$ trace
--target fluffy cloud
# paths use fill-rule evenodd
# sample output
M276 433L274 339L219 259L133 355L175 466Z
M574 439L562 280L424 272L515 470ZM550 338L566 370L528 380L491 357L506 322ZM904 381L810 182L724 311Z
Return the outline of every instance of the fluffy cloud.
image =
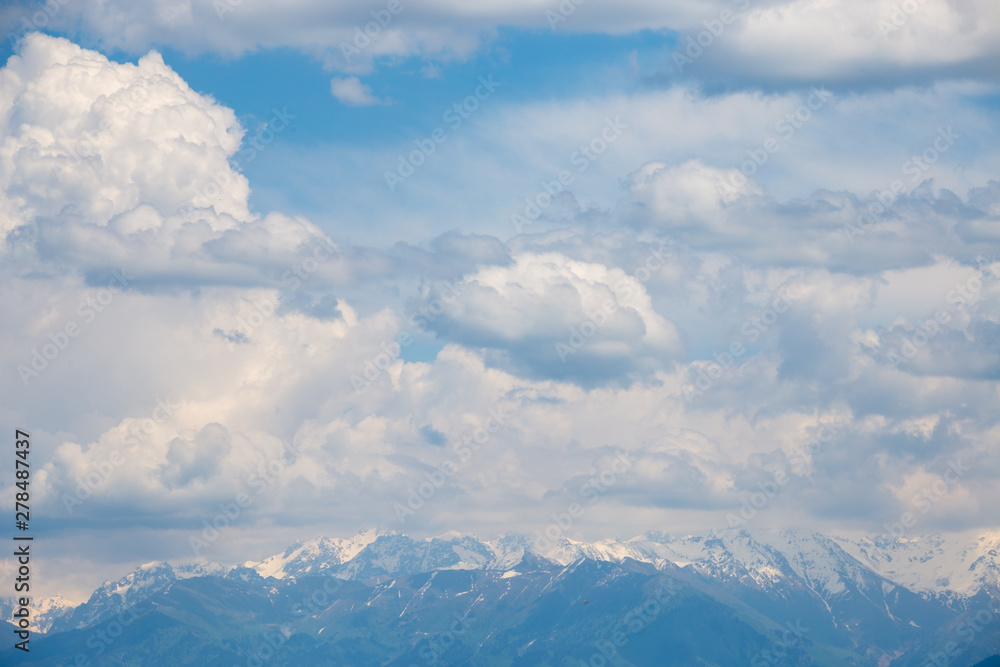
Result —
M237 151L244 133L233 112L196 93L154 53L142 57L136 65L111 63L104 57L63 40L36 34L27 37L18 56L12 58L0 75L3 128L3 205L14 227L29 219L69 215L99 227L144 203L161 212L174 212L203 196L202 207L214 209L219 216L210 221L219 231L251 217L246 205L249 188L245 178L232 172L227 159ZM161 225L147 217L131 221L130 232Z
M956 457L974 465L955 497L927 518L926 529L992 525L998 498L995 412L999 265L991 255L1000 189L971 171L980 185L955 193L930 182L896 197L852 243L843 230L873 203L841 188L780 200L759 179L738 179L744 148L761 145L751 126L770 127L802 102L796 95L697 97L681 90L646 92L635 98L504 108L491 131L514 152L530 146L557 161L618 111L633 127L586 178L624 177L619 207L577 209L505 242L490 234L439 233L424 244L397 244L384 253L338 249L306 218L249 210L247 181L229 164L243 136L232 111L192 91L153 54L123 66L59 39L33 35L1 74L0 206L5 242L0 269L0 417L13 428L29 426L36 441L37 509L60 539L86 527L116 541L89 545L95 561L145 528L157 539L130 546L137 560L190 557L189 537L242 492L257 498L206 557L239 557L243 546L276 551L292 532L348 531L368 523L399 525L396 506L447 462L456 471L402 527L418 531L535 529L574 499L581 484L625 450L635 463L574 528L574 536L630 535L652 527L680 530L726 526L726 514L778 470L785 470L823 423L843 424L757 520L875 530L907 508L907 496ZM906 91L878 98L851 99L828 107L841 130L882 102L896 111L925 96ZM840 171L849 158L833 154L814 172ZM207 184L220 172L228 182L204 202ZM427 332L414 332L403 305L422 319ZM887 187L901 170L892 162L888 178L863 178ZM935 329L924 324L945 308L951 317ZM982 113L963 111L968 128L981 127ZM433 355L413 353L433 336ZM735 158L718 151L722 143L736 143ZM464 13L507 11L488 4ZM712 159L691 160L703 145Z
M84 270L129 266L133 273L217 282L273 282L320 244L326 262L322 272L334 275L344 261L336 247L310 221L274 213L261 217L248 210L249 183L230 163L245 134L233 111L194 91L153 52L141 58L136 65L115 63L64 40L35 33L25 38L21 51L0 72L0 228L8 252L35 252L39 261L66 262Z
M816 266L861 273L876 272L889 268L919 266L931 262L931 252L961 256L968 261L991 250L986 221L996 220L997 182L971 189L963 198L944 188L936 189L929 178L910 192L879 189L865 201L849 192L816 191L810 197L782 202L766 194L740 170L710 168L697 161L676 165L649 163L630 175L624 209L632 224L660 229L700 250L725 250L757 263ZM894 181L904 188L902 179Z
M331 92L333 96L343 103L354 106L369 106L382 103L379 99L372 95L370 87L364 84L356 77L347 77L342 79L338 78L334 78L331 82Z
M672 230L699 228L703 234L730 237L734 230L727 227L726 209L740 198L763 193L753 182L736 169L720 169L709 167L697 161L689 161L683 164L671 167L663 163L648 163L630 176L630 192L635 203L651 212L660 223Z
M709 77L716 75L762 83L849 83L867 85L890 85L894 82L973 77L997 81L997 71L988 64L1000 54L1000 8L988 0L957 4L910 0L906 2L851 0L791 0L746 9L741 18L704 49L704 55L689 68ZM736 2L745 8L750 2Z
M642 276L627 275L624 271L599 264L576 261L556 253L516 255L510 265L485 267L459 281L450 292L439 297L440 318L428 314L429 325L439 336L469 346L495 351L502 364L533 376L577 379L587 385L647 373L678 358L683 350L676 327L655 311L640 278L649 279L652 270L645 268ZM654 271L670 261L665 248L650 256L650 265Z

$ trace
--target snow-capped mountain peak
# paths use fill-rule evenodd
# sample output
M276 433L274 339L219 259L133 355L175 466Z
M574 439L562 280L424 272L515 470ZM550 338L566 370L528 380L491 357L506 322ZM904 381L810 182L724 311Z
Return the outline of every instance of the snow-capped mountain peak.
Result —
M370 528L347 538L332 538L322 537L305 542L291 545L285 551L258 562L248 561L244 565L256 570L261 576L281 579L289 575L299 575L308 573L321 574L333 567L351 561L364 549L381 537L394 534L377 528Z

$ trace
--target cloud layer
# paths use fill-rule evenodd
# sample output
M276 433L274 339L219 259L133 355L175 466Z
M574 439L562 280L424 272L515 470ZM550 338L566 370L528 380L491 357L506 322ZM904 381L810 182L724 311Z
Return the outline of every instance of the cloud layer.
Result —
M154 51L124 65L66 40L33 33L0 73L0 350L2 422L11 429L30 427L37 442L34 498L55 543L94 530L107 540L83 545L94 563L128 541L125 558L228 558L252 548L264 554L291 534L351 530L372 523L422 532L526 530L544 526L624 451L635 463L602 494L570 536L628 536L651 528L684 530L727 525L743 501L782 470L788 480L754 521L878 532L955 460L971 470L921 518L920 531L993 527L1000 467L996 452L1000 260L994 255L1000 200L995 148L972 145L989 114L973 100L985 83L840 95L826 99L793 143L776 125L818 100L811 88L775 94L735 92L706 97L693 86L560 101L503 103L447 146L456 160L421 173L453 201L481 211L477 232L441 219L424 238L363 247L347 239L347 223L320 225L301 215L254 211L237 156L253 144L232 110L189 87ZM219 19L209 5L161 6L157 15L129 4L119 46L142 50L151 38L183 40L193 16L224 26L197 47L237 52L260 45L252 26L275 22L274 40L291 39L290 25L309 19L315 28L298 47L317 48L330 22L347 21L348 9L303 8L286 16L246 1ZM988 56L990 24L926 5L879 50L885 65L931 68ZM498 191L536 195L617 115L629 125L613 149L578 172L550 208L519 232L509 224L524 195L499 213L434 170L454 168ZM713 55L740 48L773 59L847 6L800 2L753 8ZM898 131L921 141L874 168L831 141L879 107L898 114ZM542 3L406 7L397 26L409 31L433 14L452 17L446 30L547 21ZM584 3L564 26L622 32L642 27L694 30L703 10L685 5L669 10L634 1L614 18ZM194 553L189 538L238 497L251 499L225 537ZM962 51L906 56L905 39L933 28L970 37ZM791 198L771 187L767 169L800 170L831 184ZM849 44L831 59L796 65L811 75L868 56ZM110 29L113 5L80 3L85 25ZM371 92L345 73L344 100L365 105ZM755 24L775 23L774 48L754 45ZM916 101L931 101L944 120L901 112ZM868 124L856 133L885 145L898 138ZM905 163L934 149L941 172ZM384 212L373 197L367 227ZM430 36L398 49L430 49ZM881 6L850 14L877 20ZM505 160L522 152L530 169ZM769 69L790 81L803 72ZM839 175L858 161L860 174ZM267 126L280 133L280 113Z
M597 3L530 0L479 3L473 8L455 0L416 5L404 0L375 3L353 0L335 5L312 0L289 7L248 0L163 1L153 4L83 0L71 3L54 3L47 13L28 3L10 9L5 18L9 30L39 29L77 29L87 38L107 47L141 53L156 46L236 56L262 48L290 47L315 54L338 70L368 72L374 61L412 56L440 61L466 58L490 43L497 30L507 28L621 35L645 29L677 35L678 50L665 63L659 77L674 78L692 73L732 81L742 78L774 84L852 81L880 85L903 78L915 81L959 73L996 81L996 69L990 65L1000 53L1000 10L989 0L953 4L920 0L867 2L863 0L778 0L759 4L750 0L720 0L663 4L649 0L628 0L611 7Z

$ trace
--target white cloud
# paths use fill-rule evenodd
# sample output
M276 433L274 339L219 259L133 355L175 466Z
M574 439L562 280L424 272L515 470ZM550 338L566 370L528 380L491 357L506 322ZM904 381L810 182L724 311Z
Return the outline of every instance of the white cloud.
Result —
M37 443L38 510L60 535L71 533L85 516L97 532L122 539L122 526L155 532L141 558L187 557L187 538L291 442L301 450L232 533L259 545L298 532L393 523L395 504L500 407L511 417L409 525L419 530L531 530L561 510L579 475L592 475L617 447L636 454L635 469L578 528L595 536L718 525L757 479L808 440L818 420L846 419L845 436L811 459L812 478L800 476L768 510L778 520L868 528L899 514L897 491L951 455L968 457L977 471L962 482L982 504L934 521L990 525L997 502L995 428L981 420L995 409L998 291L991 283L964 304L948 303L948 291L971 280L970 260L988 244L999 195L995 182L956 194L926 185L903 197L880 225L849 247L841 227L856 217L859 195L837 191L780 201L759 182L730 187L736 164L799 98L740 94L705 99L678 89L607 100L505 107L489 118L502 121L454 138L459 152L482 132L481 153L502 143L536 168L515 186L535 193L539 180L617 113L633 127L573 186L583 194L592 181L621 197L616 177L627 175L621 209L583 210L557 228L503 242L490 235L443 234L423 247L394 247L396 262L356 249L331 253L316 269L315 296L282 284L285 270L304 267L303 253L328 242L313 222L278 212L258 216L247 206L249 183L229 165L243 135L232 111L194 92L153 54L123 66L62 40L34 35L0 76L0 215L7 237L0 267L0 412L6 424L30 425ZM379 357L408 325L394 307L422 280L429 293L444 279L458 280L459 293L428 324L440 343L431 360ZM895 369L884 355L943 301L955 315L910 364ZM893 112L937 94L906 91L880 98L856 97L830 108L834 137L883 103ZM684 388L736 339L748 350L695 401L685 400ZM123 457L69 518L62 498L117 453ZM816 174L868 160L898 138L890 135L850 158L819 152ZM609 301L615 308L563 362L556 345L565 344ZM120 262L141 278L102 304L108 269ZM903 155L859 179L884 188L898 174ZM126 440L154 414L158 398L177 406L132 445ZM763 314L780 286L794 295L790 309L772 322ZM900 112L897 124L927 129L925 118L959 106L951 97L916 120ZM384 371L357 393L351 378L376 359ZM640 269L660 246L669 246L665 265L646 275ZM221 172L229 182L205 203L203 184ZM95 132L79 165L63 170L87 132ZM39 373L23 383L18 372L44 350ZM755 317L766 325L752 342L743 330ZM330 284L352 289L366 298L336 298ZM460 187L444 178L440 190L450 203ZM974 131L983 114L959 109ZM316 296L326 310L293 306ZM470 196L466 204L475 212L490 205ZM504 11L491 3L465 13ZM271 10L247 4L248 17ZM358 220L384 219L369 208ZM108 542L85 555L99 560ZM703 147L712 159L691 160ZM485 164L489 175L511 171Z
M708 45L687 70L702 75L737 75L752 81L831 83L835 80L877 82L916 77L978 77L996 79L996 69L989 65L1000 52L998 6L991 0L978 0L958 4L912 0L904 11L896 0L780 0L760 6L747 0L665 3L648 0L626 0L611 6L591 2L566 15L552 0L477 3L474 8L458 0L450 0L430 6L404 2L401 11L391 15L384 6L353 0L332 6L319 0L309 0L293 6L219 0L166 0L154 6L122 0L82 0L62 6L48 24L57 29L79 30L108 47L142 52L160 44L195 53L209 51L235 56L262 48L292 47L322 57L332 67L355 74L368 71L376 57L414 55L437 60L469 57L502 26L551 30L551 16L566 19L553 24L560 32L587 32L619 35L644 30L681 32L682 54L688 35L694 39L704 30ZM19 22L12 12L8 20L15 29ZM728 23L720 22L723 12L731 12ZM29 18L35 6L22 9ZM713 36L706 24L716 25Z
M0 71L0 228L8 251L34 251L40 261L67 261L84 270L126 266L138 274L200 276L206 281L273 281L321 241L336 257L324 265L321 272L332 275L342 263L334 245L308 220L272 213L262 217L250 212L248 180L230 164L245 134L233 111L194 91L153 52L141 58L136 65L112 63L100 54L82 49L66 40L37 34L27 36L21 52Z
M634 202L648 208L664 227L671 228L701 226L711 233L725 234L732 231L727 228L726 208L742 197L762 194L761 190L747 177L737 169L720 169L709 167L696 160L672 167L662 163L647 163L630 176L630 190Z
M137 65L116 65L93 51L86 51L68 41L35 34L26 39L19 56L14 56L0 74L0 112L3 124L1 179L6 232L30 218L74 217L88 224L106 227L112 218L147 203L166 215L203 197L202 206L220 214L210 222L218 230L250 218L246 203L249 190L246 179L232 171L227 160L238 149L243 133L233 112L192 91L154 52L142 58Z
M930 87L852 94L838 92L796 129L786 119L809 101L810 91L769 94L739 92L707 96L690 87L523 102L496 97L465 124L389 197L383 180L370 177L394 169L415 146L409 138L394 145L363 148L341 142L287 151L277 146L265 165L278 177L306 185L318 169L331 175L320 186L308 187L309 201L276 199L276 206L307 206L306 213L319 223L335 225L339 219L379 218L384 224L354 230L364 243L379 244L389 225L395 238L417 245L446 226L507 239L518 233L510 215L525 213L525 197L535 197L564 169L574 178L568 194L546 208L539 222L523 229L531 234L567 224L576 213L588 212L592 223L614 210L623 193L621 181L647 162L678 166L696 159L707 168L725 170L746 168L751 153L766 152L768 161L757 169L751 160L748 170L757 187L775 201L789 204L779 225L796 228L799 205L815 209L835 250L845 221L858 218L851 207L869 203L873 195L900 180L906 193L915 191L924 179L933 178L931 192L937 197L944 188L963 198L993 196L977 193L1000 171L1000 156L991 143L976 138L996 136L991 110L982 103L990 88L971 84L940 84ZM606 120L617 118L629 128L582 172L579 151L600 134ZM932 147L940 131L949 128L958 136L952 147L913 179L912 159ZM992 228L989 217L961 222L961 226L986 242ZM869 250L845 246L843 255L860 264ZM809 255L826 254L828 244L810 242ZM777 142L778 151L769 154L763 147L768 138ZM751 233L756 224L752 210L747 217ZM987 213L993 204L975 205ZM892 119L888 122L871 122L872 118ZM914 236L912 246L925 243Z
M331 91L334 97L345 104L353 106L368 106L380 104L383 102L372 95L370 87L364 84L356 77L351 76L344 78L335 78L331 80Z
M990 0L950 3L915 0L904 4L891 0L793 0L747 10L745 19L726 32L704 53L703 63L714 72L742 76L755 81L814 83L857 80L861 82L882 84L919 78L987 78L996 81L997 71L988 64L1000 54L1000 7Z
M642 282L651 275L648 269L640 277L596 263L576 261L557 253L525 253L515 256L511 265L485 267L461 280L454 288L454 294L440 297L444 311L440 318L428 316L430 328L445 338L473 348L480 347L498 351L504 364L521 372L546 377L574 378L588 384L620 379L637 373L645 374L679 357L683 349L675 326L655 310ZM650 265L659 268L671 261L669 256L651 257Z

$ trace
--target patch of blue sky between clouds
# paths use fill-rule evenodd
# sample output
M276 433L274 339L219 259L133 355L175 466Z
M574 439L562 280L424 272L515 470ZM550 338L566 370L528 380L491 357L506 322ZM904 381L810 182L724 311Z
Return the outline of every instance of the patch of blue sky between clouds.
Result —
M284 140L307 146L319 142L333 142L340 145L370 147L420 138L439 123L444 108L468 95L478 77L493 74L498 81L507 82L503 101L510 103L604 95L631 90L639 85L637 65L669 53L674 38L648 31L622 36L595 35L529 30L502 29L496 39L470 60L430 63L420 57L381 59L372 73L358 77L384 104L360 107L341 104L330 92L330 80L347 76L327 69L314 57L289 49L261 51L233 61L214 56L190 57L169 49L161 50L164 60L196 90L210 94L223 104L233 109L249 128L253 120L265 121L273 107L286 107L298 114L295 131ZM434 64L438 75L429 77L423 71L428 64Z
M445 112L475 89L479 76L490 77L501 84L490 107L628 93L643 85L638 75L641 68L668 56L675 38L648 30L624 36L586 35L557 31L504 29L472 60L434 63L437 75L428 78L422 70L429 62L417 57L379 60L374 71L359 78L383 104L351 106L338 101L330 91L330 80L345 76L328 70L313 57L290 49L263 51L233 61L214 56L189 57L168 49L163 51L164 60L196 90L210 94L221 103L234 109L247 131L243 151L235 156L241 170L252 182L251 206L258 211L276 210L310 216L329 214L324 181L360 152L399 152L443 126ZM287 109L295 121L275 139L268 159L247 160L247 147L257 129L273 115L274 109ZM287 160L301 160L300 147L321 155L311 167L312 179L288 170ZM368 177L379 185L385 178L379 165L360 165L364 171L347 169L356 180ZM323 169L324 160L341 162Z

